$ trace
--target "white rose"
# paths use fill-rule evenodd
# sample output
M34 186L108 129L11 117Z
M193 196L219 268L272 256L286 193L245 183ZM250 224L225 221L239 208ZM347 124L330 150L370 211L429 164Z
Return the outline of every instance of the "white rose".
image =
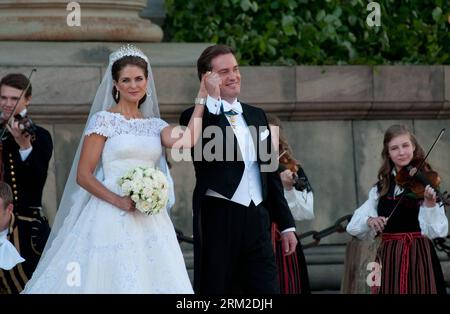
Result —
M154 169L152 168L146 168L144 171L144 176L147 177L151 177L154 172Z
M159 170L156 174L155 172L155 180L160 183L163 184L167 184L167 180L166 176L161 172Z
M135 193L141 193L141 192L144 187L144 186L141 180L133 180L132 183L132 191Z
M129 195L132 190L132 182L128 180L126 180L122 183L121 187L122 191L125 195Z
M142 193L145 199L147 200L151 198L152 197L153 189L154 188L144 187Z
M138 194L132 194L131 197L132 201L134 201L136 203L141 200L140 199L140 198Z
M135 169L134 173L132 179L133 177L133 181L137 180L141 180L143 177L143 170L139 167Z
M149 214L151 209L150 203L146 201L141 201L136 204L136 208L142 212L146 214Z
M144 177L142 181L145 188L153 188L154 186L154 180L152 180L152 179L148 177Z
M132 179L134 171L134 169L129 169L131 170L128 170L124 176L123 177L123 178L128 179Z

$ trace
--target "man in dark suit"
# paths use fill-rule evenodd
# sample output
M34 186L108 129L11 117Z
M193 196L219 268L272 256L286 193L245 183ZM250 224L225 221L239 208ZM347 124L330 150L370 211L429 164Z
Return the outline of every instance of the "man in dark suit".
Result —
M297 244L294 221L284 196L283 189L277 170L277 162L273 167L273 159L268 158L271 154L271 138L266 116L263 110L240 102L236 99L240 93L240 75L239 68L232 49L224 45L214 45L206 49L199 58L197 64L198 75L204 85L207 95L203 98L197 98L196 103L205 104L208 110L204 111L202 126L203 130L201 139L191 151L194 162L196 182L193 198L194 221L193 225L194 239L194 288L197 293L206 294L243 293L279 293L276 265L270 239L270 221L268 208L276 208L272 215L282 231L283 246L285 254L292 254ZM186 126L194 109L189 107L180 117L180 124Z
M43 222L39 229L39 233L34 235L45 243L48 237L49 226L47 220L42 215L42 196L53 147L52 138L47 130L34 124L27 125L24 133L22 121L26 121L22 117L27 117L27 108L30 103L32 95L32 88L27 77L22 74L8 74L0 80L0 101L1 117L3 122L2 126L0 144L0 179L12 186L14 211L20 217L32 219L38 219ZM17 117L7 121L11 115ZM28 233L25 238L31 238Z
M39 234L40 230L46 229L48 238L49 229L41 228L46 222L39 218L31 218L21 216L13 212L13 194L9 185L4 182L0 182L0 294L16 294L21 292L32 275L38 263L42 251L45 245L46 238Z

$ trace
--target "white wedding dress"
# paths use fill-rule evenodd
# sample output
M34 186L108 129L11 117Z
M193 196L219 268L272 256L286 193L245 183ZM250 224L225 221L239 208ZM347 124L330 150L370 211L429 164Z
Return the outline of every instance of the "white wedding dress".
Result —
M69 218L76 219L71 231L61 232L68 235L64 239L57 235L49 250L52 260L42 263L48 267L39 267L24 290L25 293L183 293L194 293L187 273L182 253L176 238L173 225L166 209L155 215L147 216L139 212L128 213L98 198L92 196L78 217ZM120 194L117 181L126 171L139 165L146 166L155 166L162 155L160 132L168 123L158 118L128 120L119 113L100 111L91 118L84 135L96 133L107 137L102 155L104 178L103 184L113 192Z

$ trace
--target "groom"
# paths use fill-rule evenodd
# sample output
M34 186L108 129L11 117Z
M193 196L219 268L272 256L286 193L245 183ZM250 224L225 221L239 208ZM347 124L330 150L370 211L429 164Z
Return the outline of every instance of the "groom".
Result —
M270 221L268 208L275 208L271 214L282 230L283 252L288 255L293 253L297 244L294 221L284 197L282 185L276 169L268 170L270 162L267 157L271 149L271 139L265 114L262 109L238 102L241 78L238 65L232 48L224 45L214 45L204 50L197 62L198 77L203 80L207 93L207 98L196 99L196 103L204 103L207 107L203 116L203 131L201 140L191 151L194 161L195 174L197 179L193 197L194 263L194 288L196 293L206 294L253 293L270 294L279 292L277 274L274 256L270 238ZM183 112L180 118L180 125L187 125L193 111L193 107ZM217 131L221 132L212 138L210 134ZM201 155L197 154L200 149Z

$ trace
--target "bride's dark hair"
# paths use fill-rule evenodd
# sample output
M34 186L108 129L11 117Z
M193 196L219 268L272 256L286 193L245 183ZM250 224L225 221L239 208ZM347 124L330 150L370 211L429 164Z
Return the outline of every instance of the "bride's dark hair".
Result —
M148 73L147 62L143 58L136 56L126 56L113 63L111 70L113 80L117 82L119 79L121 70L128 65L136 66L142 69L144 73L146 79L148 79ZM116 98L117 90L113 85L112 91L112 95L115 102L118 103L120 99L120 92ZM146 99L147 95L146 94L139 100L139 107Z

